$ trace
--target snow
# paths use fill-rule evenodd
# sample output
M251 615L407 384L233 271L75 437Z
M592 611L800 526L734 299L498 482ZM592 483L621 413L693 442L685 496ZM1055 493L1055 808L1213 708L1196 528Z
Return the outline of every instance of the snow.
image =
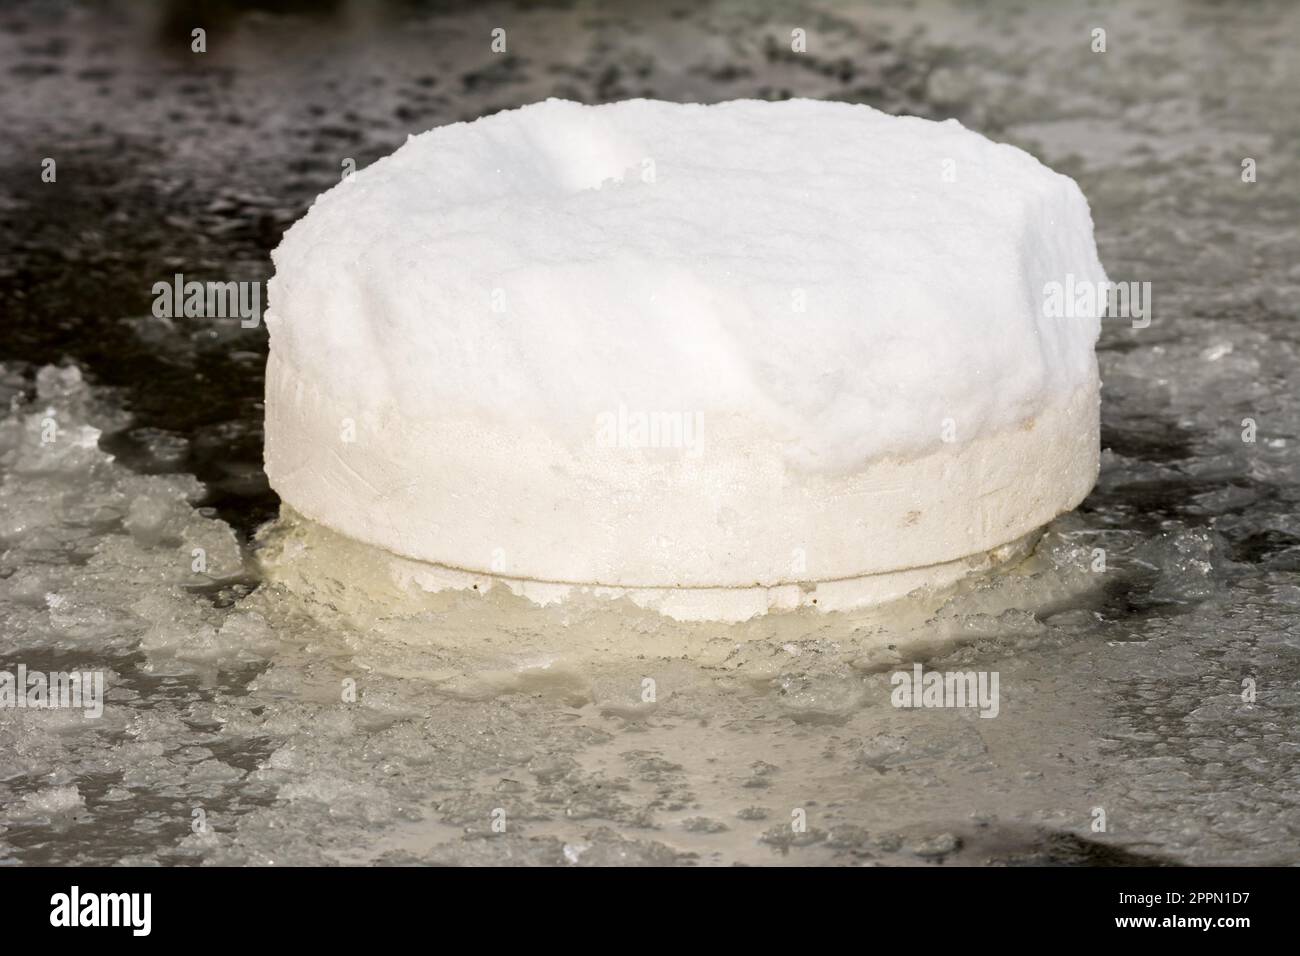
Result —
M472 587L463 574L489 574L548 604L567 585L608 588L678 617L740 620L772 609L854 607L959 574L952 565L1013 543L1079 503L1096 479L1099 308L1051 316L1044 290L1103 283L1087 204L1076 184L1021 152L960 127L841 103L738 101L708 106L637 100L593 107L552 100L423 134L324 194L277 248L269 296L265 463L271 486L299 514L362 541L439 567L440 586ZM885 577L934 567L934 581Z
M550 101L426 132L322 195L276 250L266 318L275 355L357 410L391 405L411 420L472 413L487 425L525 421L541 425L557 442L590 442L593 419L614 409L689 410L711 420L739 414L779 442L789 460L814 471L854 468L882 456L914 454L940 445L939 422L956 415L969 439L1015 424L1093 378L1097 316L1051 319L1041 309L1048 282L1102 281L1087 203L1076 184L1015 147L997 144L955 122L891 116L863 105L807 101L737 101L708 106L637 100L599 106Z

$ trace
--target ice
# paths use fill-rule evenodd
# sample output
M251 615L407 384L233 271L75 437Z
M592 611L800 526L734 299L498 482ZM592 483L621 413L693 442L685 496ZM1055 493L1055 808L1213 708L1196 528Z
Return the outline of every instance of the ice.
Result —
M51 788L27 794L14 809L13 817L20 821L26 818L38 820L47 824L58 818L64 818L84 808L85 801L75 786L51 787Z
M1158 534L1134 534L1103 507L1056 521L1024 563L944 593L857 615L775 615L745 625L679 624L623 603L588 602L541 608L507 594L443 594L342 586L381 567L382 557L289 515L257 541L258 589L233 590L247 566L228 527L203 512L198 488L185 476L134 474L91 446L40 477L5 469L0 496L40 520L4 537L0 605L6 635L0 666L104 668L110 694L100 721L61 711L0 711L5 854L22 861L256 863L394 862L589 865L598 863L873 862L926 865L952 860L1082 859L1129 852L1192 862L1274 862L1285 858L1275 834L1297 824L1293 792L1300 756L1289 733L1300 705L1284 668L1300 646L1295 583L1267 580L1227 556L1233 545L1201 526L1166 517ZM889 704L889 675L919 659L935 669L998 669L1003 690L999 718L981 721L972 711L900 711ZM131 427L106 393L64 374L65 389L16 407L3 427L17 435L51 403L71 434L98 421ZM1136 458L1103 474L1102 498L1162 467ZM223 574L191 571L190 544L202 542ZM51 843L47 829L73 817L101 823ZM1110 833L1090 833L1092 807L1108 807ZM1090 570L1096 543L1105 542L1110 571ZM1256 680L1258 701L1242 703L1242 676ZM791 829L793 811L806 813L806 829Z

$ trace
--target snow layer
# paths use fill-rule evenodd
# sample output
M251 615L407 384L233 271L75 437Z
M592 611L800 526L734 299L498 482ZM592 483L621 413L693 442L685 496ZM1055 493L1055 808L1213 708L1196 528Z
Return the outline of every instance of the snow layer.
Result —
M1017 148L994 143L956 123L887 115L865 106L813 101L738 101L709 106L638 100L599 106L550 101L426 132L322 195L276 250L266 318L275 354L350 408L392 408L411 421L450 418L538 427L564 446L592 444L597 420L624 410L698 415L705 422L741 416L796 468L847 471L884 456L918 454L939 445L948 418L966 441L1019 423L1094 379L1097 317L1045 317L1042 290L1048 282L1103 281L1087 204L1076 184Z

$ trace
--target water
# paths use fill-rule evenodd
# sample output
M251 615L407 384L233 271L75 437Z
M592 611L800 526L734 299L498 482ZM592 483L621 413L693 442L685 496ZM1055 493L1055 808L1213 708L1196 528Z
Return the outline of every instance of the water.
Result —
M0 403L0 670L104 670L109 690L103 718L66 711L0 710L0 860L19 863L843 863L916 864L1294 863L1300 861L1300 369L1297 160L1297 10L1148 3L1089 16L1062 9L924 5L865 12L832 5L809 8L809 58L786 57L762 7L718 4L687 14L599 14L583 8L439 15L396 6L363 16L350 4L299 22L253 13L224 23L222 52L200 67L165 51L185 19L98 21L96 11L48 15L20 6L0 15L0 62L25 81L0 91L0 121L41 154L62 155L59 186L36 186L27 155L0 157L5 254L0 261ZM261 334L218 322L161 322L148 316L149 286L179 269L219 279L264 275L266 248L336 172L335 153L373 159L414 129L553 94L596 100L636 94L711 99L788 93L843 98L962 122L1028 148L1078 179L1092 202L1102 257L1113 279L1152 282L1156 319L1144 330L1113 321L1102 334L1104 471L1081 509L1053 523L1025 563L957 589L862 615L785 615L738 626L677 624L624 605L578 604L538 610L504 594L364 597L355 585L381 576L375 557L295 518L254 533L277 509L259 474ZM928 669L998 672L1000 713L892 707L890 675L918 660ZM451 39L501 15L522 49L509 69ZM111 103L151 84L157 95L131 112ZM1108 52L1089 52L1089 29L1107 26ZM1258 182L1241 182L1242 158L1258 160Z

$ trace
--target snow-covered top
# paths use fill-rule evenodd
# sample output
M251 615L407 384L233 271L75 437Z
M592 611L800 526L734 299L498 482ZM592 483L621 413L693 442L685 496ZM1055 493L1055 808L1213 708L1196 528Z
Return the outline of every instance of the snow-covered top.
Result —
M550 101L423 133L321 196L275 250L267 320L275 353L345 402L425 419L448 416L539 427L561 442L591 442L597 417L618 408L732 418L779 442L792 465L815 470L844 470L883 456L916 454L939 445L949 418L960 441L1015 425L1094 376L1098 317L1049 317L1042 306L1047 282L1102 282L1088 205L1076 184L1017 148L992 142L955 122L891 116L866 106L804 100L698 105L636 100L600 106Z

